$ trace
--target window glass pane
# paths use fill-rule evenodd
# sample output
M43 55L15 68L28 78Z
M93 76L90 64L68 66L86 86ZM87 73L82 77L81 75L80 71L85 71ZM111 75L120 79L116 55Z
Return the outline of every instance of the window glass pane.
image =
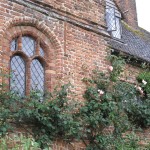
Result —
M112 31L116 30L116 24L115 13L115 9L110 7L111 8L107 8L106 11L106 21L107 27L107 31Z
M36 91L42 94L43 94L44 90L44 69L41 63L40 63L38 59L34 59L31 64L31 90Z
M13 51L17 50L17 38L15 39L13 39L10 46L11 51Z
M42 48L40 46L40 55L44 57L44 52Z
M28 36L23 36L22 39L22 48L25 53L29 56L33 56L35 52L35 43L34 39Z
M106 0L106 9L109 8L114 8L115 10L115 16L117 16L121 18L121 14L118 9L118 8L113 0Z
M116 17L116 30L114 31L112 31L112 36L116 38L121 39L121 29L120 18Z
M19 56L14 56L11 60L11 71L10 86L10 90L15 93L21 96L24 96L25 94L25 63L23 59Z

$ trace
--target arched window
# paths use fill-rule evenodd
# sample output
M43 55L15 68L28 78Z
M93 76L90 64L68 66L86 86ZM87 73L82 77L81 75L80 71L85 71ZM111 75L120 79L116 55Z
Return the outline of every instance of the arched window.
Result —
M30 92L31 91L37 91L41 93L44 93L44 79L45 71L43 63L41 60L44 58L44 51L42 47L41 46L41 42L37 39L32 38L31 36L26 35L24 36L20 36L13 39L10 44L10 50L12 51L13 55L11 60L10 61L11 74L10 85L10 90L21 96L23 96Z

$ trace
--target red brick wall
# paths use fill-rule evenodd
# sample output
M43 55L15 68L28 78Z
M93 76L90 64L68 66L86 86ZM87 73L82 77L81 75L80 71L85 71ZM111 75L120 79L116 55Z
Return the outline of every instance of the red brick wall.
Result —
M0 65L8 72L10 68L10 58L13 54L10 50L10 43L13 38L18 35L27 33L32 35L41 40L45 46L46 55L45 60L47 64L45 72L46 74L46 85L49 90L55 86L57 81L62 81L62 83L70 81L74 85L74 89L81 99L84 89L84 85L81 80L84 77L90 74L93 69L98 66L101 70L105 70L107 66L106 55L107 55L106 48L107 43L105 41L101 31L105 31L105 26L104 28L99 25L94 25L90 21L98 22L103 24L103 21L99 20L100 16L104 16L104 6L103 6L96 2L90 1L82 1L81 3L72 1L53 1L44 7L44 9L42 8L43 4L37 3L38 7L31 3L27 7L21 0L17 3L6 0L2 0L0 4L0 20L1 18L0 26L0 49L2 56ZM62 18L66 16L59 9L63 8L70 12L69 16L67 16L70 20L65 22ZM54 15L56 16L48 15L54 11L58 15ZM80 11L75 9L77 7L83 7ZM89 19L86 21L82 18L86 17ZM71 15L71 8L75 7L74 8ZM77 18L78 14L81 18ZM50 4L53 8L49 7Z
M29 0L33 3L23 3L26 1L18 0L13 0L13 2L8 0L1 0L0 5L0 64L3 68L8 74L10 67L10 57L14 54L10 52L10 43L12 39L19 34L27 33L32 35L40 39L45 47L45 51L46 55L45 60L47 64L45 72L46 80L46 86L49 91L54 88L56 84L63 83L71 82L74 86L73 91L78 95L77 100L82 100L82 93L84 92L85 86L82 82L82 78L90 75L93 69L97 67L104 72L107 68L108 63L106 59L107 53L107 43L104 36L108 36L105 25L104 18L104 5L98 1L94 0L83 0L79 1L67 0L57 0L53 1L47 0L39 1L35 7L34 3L39 0Z
M46 55L45 60L47 62L46 67L45 73L46 79L46 87L50 90L55 87L56 84L60 83L64 83L71 82L74 86L73 90L79 96L75 97L80 101L82 98L82 93L84 92L85 86L81 81L85 76L89 76L94 68L98 67L102 70L106 70L108 61L107 63L106 59L107 53L106 49L107 47L107 43L104 38L105 27L100 27L102 25L104 26L104 7L92 1L84 1L80 4L79 2L75 4L70 1L65 1L65 3L61 3L61 1L57 1L50 3L54 8L48 7L46 14L40 10L40 7L36 8L27 6L20 3L13 2L6 0L1 0L0 5L0 54L1 52L0 64L7 73L9 73L10 67L10 59L13 54L10 50L10 43L13 38L19 35L24 34L28 34L33 36L39 39L43 43ZM60 149L68 150L75 149L82 149L83 143L79 144L73 143L71 145L67 145L61 142L57 142L53 145L53 149L57 150ZM63 21L64 14L63 10L74 14L67 14L67 20L68 18L72 21ZM56 14L60 16L53 17L47 14L53 11L49 9L54 9ZM71 11L70 7L74 7L75 8ZM95 22L94 26L90 21ZM56 9L61 9L61 13L59 10ZM93 2L91 6L91 2ZM42 11L44 11L42 7Z
M105 70L106 66L107 67L106 57L107 55L105 43L106 44L102 36L95 34L91 34L91 32L84 30L78 27L73 26L69 24L67 24L66 41L66 53L64 59L64 66L63 75L64 73L67 81L69 80L74 86L75 84L75 89L76 93L82 97L82 93L84 90L84 85L81 80L82 79L86 76L92 73L92 70L98 66L101 70Z
M135 0L115 0L116 2L123 14L125 22L126 22L131 26L137 28L138 26L137 17L136 4Z
M75 16L73 17L81 18L85 20L87 19L88 20L98 24L105 25L104 18L104 11L105 7L102 5L104 5L104 1L96 0L64 0L41 0L40 2L48 4L48 5L53 7L57 9L62 12L65 12L67 14L71 14Z

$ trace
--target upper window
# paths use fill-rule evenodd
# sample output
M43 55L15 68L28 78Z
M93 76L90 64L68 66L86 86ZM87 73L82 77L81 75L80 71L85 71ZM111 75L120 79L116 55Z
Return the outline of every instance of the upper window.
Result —
M120 19L121 21L121 13L120 13L115 5L115 3L111 0L106 0L106 17L107 31L110 32L111 36L118 39L121 39L121 30L122 32L121 24Z
M35 91L40 93L40 95L43 95L44 93L44 72L45 72L43 64L41 61L41 58L44 57L44 51L41 45L40 41L31 37L32 36L21 36L12 40L10 45L10 49L13 53L13 55L10 61L11 74L10 83L10 90L15 93L23 97L26 93L29 93L26 91Z
M116 30L112 31L112 36L116 38L121 39L121 27L120 18L118 17L116 17Z

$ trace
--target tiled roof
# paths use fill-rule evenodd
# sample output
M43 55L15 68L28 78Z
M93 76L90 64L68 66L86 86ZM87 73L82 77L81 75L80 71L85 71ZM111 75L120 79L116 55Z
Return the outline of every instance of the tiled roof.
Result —
M144 30L145 29L138 28L138 30L135 30L128 26L127 24L123 23L122 24L122 39L120 41L113 39L110 40L109 43L111 47L115 49L131 55L148 62L150 62L150 33Z

